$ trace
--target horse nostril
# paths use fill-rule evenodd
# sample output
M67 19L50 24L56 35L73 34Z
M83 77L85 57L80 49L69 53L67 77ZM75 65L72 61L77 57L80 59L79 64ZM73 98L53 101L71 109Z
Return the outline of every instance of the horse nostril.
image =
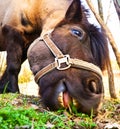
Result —
M95 81L93 80L91 81L89 81L88 86L89 90L94 93L97 93L97 85Z
M90 77L84 78L82 81L82 82L84 89L85 90L89 92L96 93L94 94L99 94L103 93L103 87L102 78L98 78L97 76L92 76Z

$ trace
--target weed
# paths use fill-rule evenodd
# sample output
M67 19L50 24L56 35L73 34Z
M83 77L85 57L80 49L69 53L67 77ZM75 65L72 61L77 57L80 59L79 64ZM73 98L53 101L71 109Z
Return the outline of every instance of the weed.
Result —
M91 111L91 115L89 116L85 114L81 113L79 113L74 109L75 113L71 112L71 113L65 110L59 110L55 112L50 111L43 109L40 105L40 104L39 97L28 96L16 94L3 94L1 95L0 96L0 129L46 129L70 129L75 128L92 129L97 128L98 124L96 124L96 122L99 123L106 121L107 121L108 118L111 122L114 117L114 122L116 118L117 122L120 118L118 111L119 113L119 107L120 101L118 100L105 100L105 102L103 104L103 109L100 111L104 111L101 113L104 113L103 117L101 116L94 118L93 113L93 111ZM39 108L32 108L35 107L31 105L35 105ZM100 128L103 128L103 126L100 125ZM39 101L39 102L36 103L36 101ZM74 107L73 107L72 108L76 108ZM118 104L118 108L117 106Z
M79 117L81 120L79 123L81 126L87 129L92 129L98 125L93 121L93 110L91 110L91 114L89 117L87 114L79 113L76 114L78 118Z
M30 102L27 100L31 100L32 103L34 103L32 97L29 98L31 99L28 99L29 97L17 94L2 94L4 95L0 95L0 129L12 129L17 128L40 129L45 129L49 128L56 129L68 129L76 127L81 127L83 126L88 129L92 129L95 125L92 119L93 118L81 113L71 114L69 113L65 110L59 110L55 112L53 112L42 109L42 111L39 110L39 111L32 108ZM75 120L76 116L78 118L77 123ZM35 100L36 102L36 99Z

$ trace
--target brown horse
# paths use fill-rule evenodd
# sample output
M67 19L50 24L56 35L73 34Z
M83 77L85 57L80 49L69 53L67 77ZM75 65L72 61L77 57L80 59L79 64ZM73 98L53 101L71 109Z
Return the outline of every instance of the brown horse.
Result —
M6 92L19 92L18 83L18 76L21 66L21 65L27 57L27 50L29 46L36 38L45 33L49 30L53 29L59 21L63 19L64 16L67 9L71 3L72 0L50 0L52 1L44 0L0 0L0 51L7 51L7 66L6 70L0 80L0 93L4 92L4 88L7 84L7 87Z
M57 109L61 106L58 100L58 97L61 92L63 93L63 104L65 107L69 107L69 105L73 100L80 111L90 113L92 108L95 114L99 107L99 105L103 96L103 86L101 74L100 69L104 70L109 58L108 55L108 50L106 38L104 32L88 22L87 17L87 11L81 6L81 2L78 0L73 0L73 2L70 0L63 0L59 1L53 0L50 3L46 0L37 0L39 1L31 0L27 1L23 0L9 0L3 1L1 0L0 9L0 25L1 23L0 32L0 50L7 50L7 68L0 81L0 92L2 93L6 84L8 84L5 92L19 92L18 85L18 76L20 69L21 65L27 56L27 50L30 44L33 42L28 52L28 57L30 64L31 69L35 76L36 81L40 87L40 93L44 106L52 110ZM48 36L47 32L53 28L53 30ZM40 36L41 34L41 38L37 38ZM53 58L55 55L55 59Z
M100 70L104 70L106 66L109 59L108 49L106 37L103 30L98 28L87 21L88 12L81 6L81 2L78 0L73 0L66 13L62 21L58 23L55 27L50 33L46 33L39 38L37 38L29 48L28 53L28 58L30 65L32 71L35 76L35 79L38 84L40 88L39 92L41 96L43 104L46 108L53 110L57 109L61 107L59 100L59 94L62 93L63 95L63 106L68 108L71 102L75 104L79 111L81 111L90 114L92 108L95 114L98 111L101 100L103 97L103 87L102 76Z

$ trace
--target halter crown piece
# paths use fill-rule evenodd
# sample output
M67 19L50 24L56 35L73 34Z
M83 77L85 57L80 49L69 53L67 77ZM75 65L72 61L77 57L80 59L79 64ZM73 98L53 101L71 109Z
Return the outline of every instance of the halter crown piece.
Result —
M39 71L36 73L35 78L36 83L38 83L39 79L46 74L51 71L55 69L60 70L66 70L70 68L71 67L82 69L93 72L100 76L101 78L102 76L102 72L99 67L91 63L78 59L70 58L69 54L64 55L60 50L54 43L51 39L50 36L50 32L49 34L45 34L42 39L41 37L39 40L40 41L38 42L43 41L46 45L51 51L55 57L55 61L52 63L43 68ZM31 46L28 51L28 54L29 52L31 48ZM34 44L33 42L33 44L32 47Z

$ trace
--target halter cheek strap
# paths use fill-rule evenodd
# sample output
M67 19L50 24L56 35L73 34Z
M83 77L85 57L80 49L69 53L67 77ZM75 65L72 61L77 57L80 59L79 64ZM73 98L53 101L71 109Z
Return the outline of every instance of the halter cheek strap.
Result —
M51 51L55 57L55 61L52 63L43 68L39 71L37 73L35 76L35 80L37 84L39 80L39 79L46 74L51 71L55 69L60 70L66 70L70 68L71 67L82 69L93 72L100 76L101 78L102 76L102 72L99 67L93 64L79 59L75 59L71 58L70 57L68 54L66 55L63 54L60 50L54 43L51 39L49 34L45 34L42 39L39 39L39 43L42 40L48 47ZM30 48L29 51L30 53ZM38 43L38 40L37 41Z

